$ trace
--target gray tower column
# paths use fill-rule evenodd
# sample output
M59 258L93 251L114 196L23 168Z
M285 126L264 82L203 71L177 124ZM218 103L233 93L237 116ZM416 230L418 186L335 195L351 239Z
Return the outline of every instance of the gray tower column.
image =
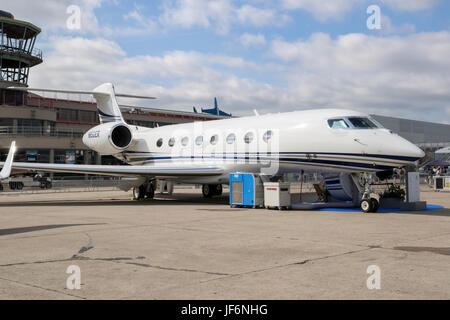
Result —
M55 159L55 151L54 149L50 149L49 152L49 163L54 163ZM49 176L51 177L49 178L53 180L54 175L53 171Z
M90 164L89 162L90 154L88 150L83 150L83 163L86 164ZM86 180L90 179L89 178L89 175L87 174L84 175L85 179Z
M86 164L90 164L89 161L89 151L87 150L83 150L83 163Z
M49 154L49 163L56 163L54 162L55 160L55 151L54 149L50 149Z
M100 154L96 152L95 155L96 159L95 163L98 165L101 165L102 163L102 158Z
M18 132L18 119L13 119L13 125L12 132L15 136Z

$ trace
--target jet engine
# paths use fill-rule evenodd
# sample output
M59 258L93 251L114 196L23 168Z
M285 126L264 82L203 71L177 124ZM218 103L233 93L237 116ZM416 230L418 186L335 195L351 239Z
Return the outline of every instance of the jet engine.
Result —
M91 149L98 152L103 155L113 155L119 153L133 145L134 140L132 130L124 123L110 122L112 123L105 123L95 127L86 132L83 137L83 143Z

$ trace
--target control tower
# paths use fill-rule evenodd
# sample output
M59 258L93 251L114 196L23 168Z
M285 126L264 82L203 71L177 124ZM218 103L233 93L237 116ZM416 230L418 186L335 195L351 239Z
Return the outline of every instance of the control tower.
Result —
M10 86L27 86L29 71L30 68L41 63L42 63L42 52L34 47L37 36L42 30L29 22L16 20L12 14L4 11L0 11L0 65L1 69L0 80L0 89Z

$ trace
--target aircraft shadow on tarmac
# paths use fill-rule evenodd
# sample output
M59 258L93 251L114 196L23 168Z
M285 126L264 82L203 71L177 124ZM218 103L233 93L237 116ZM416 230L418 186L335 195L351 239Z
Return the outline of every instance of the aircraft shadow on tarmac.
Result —
M130 200L107 198L95 200L60 200L38 201L15 201L0 203L0 207L78 207L113 206L143 206L152 205L177 206L196 205L194 206L228 205L228 196L215 197L210 199L204 198L200 195L181 195L169 197L170 196L162 196L154 199L134 201L130 199Z
M0 230L0 236L4 236L8 235L24 233L38 231L53 229L70 227L79 226L103 225L105 224L103 223L95 223L93 224L67 224L49 225L33 226L17 228L1 229Z
M196 194L179 194L170 196L164 195L159 195L154 199L145 200L139 201L119 199L113 199L109 198L94 200L64 200L42 201L32 201L8 202L0 203L0 208L3 207L86 207L119 206L196 206L200 207L204 206L208 206L209 208L198 209L201 210L215 210L210 208L210 206L220 206L223 210L223 206L227 206L230 210L239 210L237 209L232 209L228 207L229 202L227 195L210 198L204 198L200 195ZM399 211L387 212L369 213L372 215L400 214L413 215L440 216L450 217L450 208L444 208L444 209L421 211ZM337 214L356 213L360 214L358 212L337 212ZM320 211L323 212L331 212L329 211ZM283 211L286 212L293 212L291 211Z
M450 209L446 208L442 209L435 210L419 211L402 211L387 213L390 214L397 214L412 215L416 215L435 216L441 216L450 217ZM381 215L386 213L376 213Z

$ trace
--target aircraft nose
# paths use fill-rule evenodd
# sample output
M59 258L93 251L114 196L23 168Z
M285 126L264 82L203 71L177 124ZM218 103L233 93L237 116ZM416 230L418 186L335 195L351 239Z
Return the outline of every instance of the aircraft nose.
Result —
M411 158L413 162L419 160L425 156L425 152L414 144L408 141L404 141L401 147L400 148L404 156Z
M417 160L421 159L425 156L425 152L421 149L416 146L416 157L418 158Z

